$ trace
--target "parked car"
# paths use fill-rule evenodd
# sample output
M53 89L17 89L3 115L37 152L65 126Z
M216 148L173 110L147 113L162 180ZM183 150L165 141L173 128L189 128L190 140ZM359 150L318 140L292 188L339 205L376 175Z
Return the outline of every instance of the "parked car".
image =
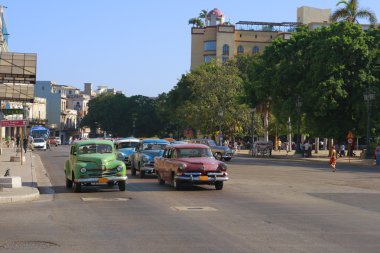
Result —
M112 187L117 182L120 191L125 191L125 184L127 179L126 172L126 167L124 163L116 159L116 155L113 143L108 140L86 140L80 141L71 144L70 155L70 159L66 161L65 165L66 185L67 188L73 188L74 192L81 192L82 185L101 184L107 184Z
M46 140L43 138L34 138L32 144L33 149L40 149L46 151L47 147Z
M140 141L139 139L133 137L129 137L127 138L119 139L114 142L116 150L117 150L117 159L123 161L127 167L131 167L131 161L133 153L135 153L137 147Z
M173 185L175 189L181 189L184 184L210 185L214 185L217 190L222 190L224 182L228 180L227 165L224 163L215 159L210 148L208 146L201 144L177 144L166 147L162 157L156 157L154 165L157 175L159 184L164 184L167 182Z
M56 143L57 145L61 145L61 138L59 137L55 137Z
M136 152L132 156L131 175L136 175L137 170L142 179L146 174L155 174L154 163L154 158L158 156L162 156L164 150L166 146L170 144L169 141L162 139L145 139L140 141L139 145L136 149Z
M217 146L217 145L214 140L208 139L194 139L189 142L194 143L203 144L209 146L211 149L213 154L216 159L222 161L222 160L229 161L231 160L234 154L234 151L228 147L226 146Z

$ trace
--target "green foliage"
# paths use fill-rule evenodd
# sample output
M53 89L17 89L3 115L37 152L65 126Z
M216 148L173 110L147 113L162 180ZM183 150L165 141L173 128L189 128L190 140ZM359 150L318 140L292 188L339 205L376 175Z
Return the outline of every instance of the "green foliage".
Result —
M368 9L363 9L359 8L359 1L357 0L351 0L347 1L343 0L344 1L338 1L337 6L342 5L345 7L341 7L334 11L331 17L331 20L337 22L335 21L343 20L347 21L351 23L358 23L358 19L363 18L365 18L369 20L371 24L375 25L377 21L375 13Z
M119 136L123 137L132 135L133 133L137 136L153 136L160 130L161 122L156 113L155 100L144 96L133 96L128 98L121 94L103 94L89 101L89 110L87 115L83 119L81 123L81 127L88 126L94 131L96 128L100 128L115 136ZM134 122L135 127L132 126Z

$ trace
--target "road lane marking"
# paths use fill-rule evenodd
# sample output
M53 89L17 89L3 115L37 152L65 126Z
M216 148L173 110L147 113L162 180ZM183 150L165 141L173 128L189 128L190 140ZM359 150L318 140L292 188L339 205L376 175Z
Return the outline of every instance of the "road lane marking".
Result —
M211 207L205 206L177 206L175 207L169 207L174 211L219 211L216 209Z
M131 199L127 198L88 198L82 197L81 199L86 202L104 202L121 201L127 201Z

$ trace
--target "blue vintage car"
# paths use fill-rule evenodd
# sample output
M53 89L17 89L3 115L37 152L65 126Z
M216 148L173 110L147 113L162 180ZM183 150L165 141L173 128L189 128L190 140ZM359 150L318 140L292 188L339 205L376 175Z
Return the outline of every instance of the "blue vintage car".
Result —
M114 143L117 150L117 159L123 161L127 167L131 167L131 161L133 153L135 153L137 147L138 147L140 141L141 140L133 137L127 137L129 138L125 138L117 140Z
M132 156L131 174L136 176L136 171L139 171L140 178L142 178L147 174L155 174L154 163L154 158L158 156L162 156L164 150L166 146L170 144L170 142L166 140L160 139L145 139L140 142L135 152Z

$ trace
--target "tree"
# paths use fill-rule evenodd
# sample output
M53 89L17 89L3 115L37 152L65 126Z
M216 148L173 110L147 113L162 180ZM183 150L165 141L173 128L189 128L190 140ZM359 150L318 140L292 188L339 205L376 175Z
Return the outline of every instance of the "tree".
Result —
M335 10L331 17L331 20L335 22L339 20L345 20L351 23L358 23L358 19L364 18L369 20L372 25L376 24L377 21L375 13L368 9L363 9L359 8L359 1L357 0L344 0L337 3L337 6L341 5L341 4L345 6Z
M190 20L189 18L188 24L193 26L194 27L200 28L204 27L204 25L201 19L197 18L191 18Z
M201 11L198 17L199 19L203 19L203 25L206 26L207 24L207 19L208 11L205 9L201 10Z

